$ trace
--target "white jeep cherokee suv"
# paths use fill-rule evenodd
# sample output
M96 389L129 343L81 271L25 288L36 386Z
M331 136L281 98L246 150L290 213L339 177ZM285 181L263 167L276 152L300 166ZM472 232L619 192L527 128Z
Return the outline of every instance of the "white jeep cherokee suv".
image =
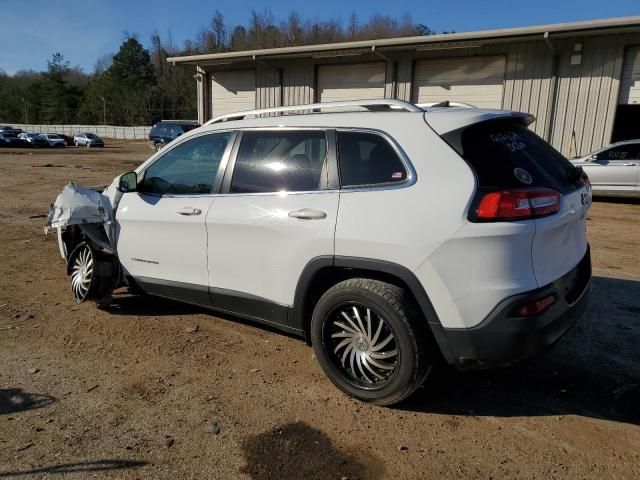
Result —
M397 100L374 100L270 109L227 115L179 137L135 170L119 177L102 193L69 185L58 198L50 213L49 226L58 228L61 251L67 262L76 300L103 300L120 286L197 305L270 325L310 340L324 373L344 392L363 400L387 406L403 400L421 385L439 359L460 368L504 366L532 356L558 340L576 322L588 303L592 272L584 218L592 200L587 176L526 127L534 117L518 112L437 106L425 108ZM349 112L317 113L337 106Z

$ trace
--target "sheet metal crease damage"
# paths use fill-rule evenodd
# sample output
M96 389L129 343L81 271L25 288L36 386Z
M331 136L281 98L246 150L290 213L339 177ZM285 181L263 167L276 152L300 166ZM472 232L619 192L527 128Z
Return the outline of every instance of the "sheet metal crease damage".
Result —
M116 187L116 182L105 188L82 188L71 182L63 188L50 208L44 234L56 228L61 255L67 262L67 274L71 276L72 291L77 302L92 300L103 306L109 303L113 290L121 285L123 277L117 257L116 242L116 227L115 213L122 194Z

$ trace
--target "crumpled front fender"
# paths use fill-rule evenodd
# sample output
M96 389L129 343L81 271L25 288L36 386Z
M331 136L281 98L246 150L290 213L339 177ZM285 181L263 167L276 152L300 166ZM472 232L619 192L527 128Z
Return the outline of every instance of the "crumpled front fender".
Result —
M94 189L80 187L72 182L66 185L50 208L45 229L45 234L51 229L57 229L59 242L62 242L62 231L69 226L75 225L82 230L87 237L103 250L114 255L118 254L115 247L115 213L122 194L116 187L116 180L101 193ZM61 254L66 258L66 249L61 247Z

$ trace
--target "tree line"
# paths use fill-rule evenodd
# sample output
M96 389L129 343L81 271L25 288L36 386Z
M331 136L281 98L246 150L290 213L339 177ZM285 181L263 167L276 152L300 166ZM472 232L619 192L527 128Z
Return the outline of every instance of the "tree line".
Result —
M247 23L228 26L221 11L216 10L207 26L203 27L193 39L189 39L177 47L170 38L164 39L157 33L151 36L149 48L145 48L135 34L126 33L118 51L98 59L91 74L78 67L72 67L61 53L54 53L43 71L22 70L10 75L0 69L0 121L8 123L63 124L149 125L162 118L190 119L197 117L196 94L193 68L169 65L165 59L172 56L247 50L431 34L435 33L424 24L414 22L409 13L398 19L385 15L374 15L362 23L354 12L345 24L338 20L304 21L297 12L292 12L286 19L278 21L269 10L252 10Z

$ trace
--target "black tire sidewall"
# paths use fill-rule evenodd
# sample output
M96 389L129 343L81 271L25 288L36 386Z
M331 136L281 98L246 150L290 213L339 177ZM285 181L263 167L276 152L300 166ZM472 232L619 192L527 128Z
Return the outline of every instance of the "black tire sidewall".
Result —
M410 388L415 378L418 362L419 348L425 348L416 343L416 337L412 334L411 327L405 319L383 297L363 288L344 288L339 290L329 290L319 301L314 311L311 324L311 339L315 354L324 372L335 385L346 393L361 400L382 404L393 403L392 399L401 395ZM351 302L366 306L382 317L394 335L399 354L399 364L390 381L380 388L364 389L355 385L347 379L345 374L337 367L325 348L323 341L323 325L329 314L340 304L347 304Z

